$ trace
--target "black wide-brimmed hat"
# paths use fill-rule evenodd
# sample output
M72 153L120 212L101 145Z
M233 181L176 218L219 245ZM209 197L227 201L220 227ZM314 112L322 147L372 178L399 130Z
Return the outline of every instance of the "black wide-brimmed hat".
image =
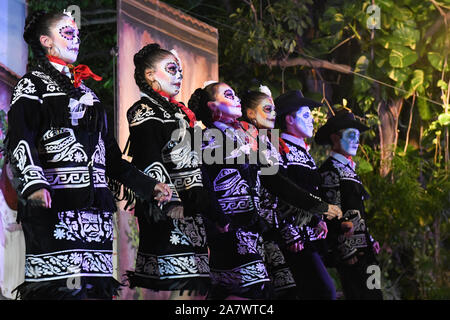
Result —
M277 117L298 110L300 107L305 106L309 107L310 109L319 107L323 104L310 99L305 98L300 90L293 90L285 93L276 98L274 101Z
M345 110L339 111L332 117L327 120L326 124L319 128L316 134L314 139L317 144L321 145L332 144L330 137L330 135L337 132L342 129L353 128L358 129L361 133L369 129L369 128L357 120L355 118L354 114Z

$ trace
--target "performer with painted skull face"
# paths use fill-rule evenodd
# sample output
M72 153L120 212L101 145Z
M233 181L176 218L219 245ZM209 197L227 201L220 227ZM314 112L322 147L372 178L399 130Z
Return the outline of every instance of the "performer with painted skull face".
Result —
M295 225L286 220L283 233L286 244L291 244L285 252L285 256L292 271L297 285L297 294L300 299L336 299L336 291L332 280L326 269L321 256L322 242L327 235L328 229L325 220L330 221L334 216L327 216L326 220L320 215L313 215L307 210L300 209L298 215L302 221ZM303 97L299 90L287 92L276 98L275 103L277 114L277 126L281 131L281 137L289 151L283 154L284 174L301 187L315 195L320 197L320 174L313 158L309 153L309 147L304 140L312 137L314 128L311 110L320 106L321 104ZM283 211L290 208L285 206L279 210Z
M137 201L135 211L139 225L139 247L137 255L135 271L127 271L131 287L141 287L163 292L173 299L178 299L184 290L183 300L186 294L204 296L209 286L209 277L208 256L205 231L201 214L208 202L208 198L204 195L200 164L200 154L194 148L194 130L201 130L196 124L195 116L193 112L174 98L180 91L183 76L181 62L175 51L171 52L163 49L156 43L144 46L134 57L135 70L134 75L136 83L140 90L141 98L130 107L127 113L130 133L128 154L133 157L132 163L148 175L169 185L173 192L172 201L166 203L160 208L156 208L146 201ZM163 212L156 218L148 213L161 210Z
M215 82L195 91L189 102L189 106L207 129L204 133L204 162L202 168L204 185L210 193L209 197L212 201L210 210L205 211L208 243L210 250L210 264L212 287L207 298L214 299L266 299L272 297L272 285L265 266L261 235L268 228L268 224L261 214L261 184L265 186L269 191L296 206L317 207L324 212L328 209L328 205L301 189L279 174L278 170L262 171L267 168L279 168L279 154L274 147L265 148L266 153L259 154L257 159L251 157L263 146L259 141L257 129L249 123L237 121L242 116L241 102L232 88L225 83ZM263 139L264 143L269 142Z
M375 256L380 250L379 244L372 237L367 226L364 205L364 200L368 199L368 195L355 171L355 164L351 157L356 155L359 144L360 133L365 131L369 128L356 120L354 114L343 109L327 120L326 124L319 129L314 140L321 145L330 145L332 150L330 156L319 169L322 177L322 192L324 199L341 207L344 215L342 220L331 222L329 235L327 241L334 257L334 262L340 277L346 299L382 299L381 289L367 287L368 277L372 274L367 272L369 266L379 266Z
M275 297L281 299L295 299L297 295L296 283L289 266L282 252L286 250L292 251L296 251L303 246L299 227L293 222L297 219L301 221L308 219L312 219L315 214L319 218L322 213L334 216L333 208L339 210L336 206L331 205L331 212L317 212L317 210L303 210L310 208L310 202L316 202L318 197L310 194L310 199L303 202L301 208L294 207L270 193L263 185L261 188L261 194L260 215L267 221L270 226L270 230L263 235L265 256L269 274L274 285ZM265 86L260 86L260 91L248 91L244 94L242 99L243 119L253 124L259 129L269 129L268 134L268 139L271 135L272 130L275 126L276 114L274 102L269 88ZM279 150L278 157L281 164L282 162L282 155L289 153L289 149L286 143L280 137L279 142Z
M168 186L148 177L122 158L120 150L107 123L105 109L96 95L81 81L90 77L101 81L86 65L72 66L77 58L80 42L78 28L71 16L61 13L47 13L38 11L27 17L23 36L31 48L37 66L21 78L15 87L8 116L9 123L6 144L7 159L14 171L13 183L19 195L18 218L22 225L26 243L25 282L16 289L20 299L109 299L118 294L120 283L113 278L113 242L112 220L116 207L113 195L108 187L108 181L115 184L122 183L135 191L137 196L147 200L167 201L172 194Z

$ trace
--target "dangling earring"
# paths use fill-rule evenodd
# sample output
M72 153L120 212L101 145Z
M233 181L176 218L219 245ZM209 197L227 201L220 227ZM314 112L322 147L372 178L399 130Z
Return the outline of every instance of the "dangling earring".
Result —
M252 120L251 118L251 122L255 127L257 124L257 122L255 118L253 118Z

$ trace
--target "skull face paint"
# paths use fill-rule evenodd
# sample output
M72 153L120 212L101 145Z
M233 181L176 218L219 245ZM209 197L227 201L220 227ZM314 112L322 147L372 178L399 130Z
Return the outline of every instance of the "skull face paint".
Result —
M178 94L180 91L182 80L183 78L181 65L180 61L174 56L171 54L156 63L155 69L154 78L157 84L155 89L155 84L153 84L153 89L163 92L172 97Z
M297 135L301 138L309 138L313 136L313 132L314 128L313 124L314 122L310 108L307 106L301 106L295 114L294 121L295 121L293 126L296 131Z
M242 112L241 108L240 99L236 95L232 88L226 84L222 83L217 86L216 91L215 97L215 101L209 103L214 115L220 115L213 121L220 121L224 122L233 121L242 116Z
M55 50L55 55L67 63L71 64L75 62L77 59L80 44L79 31L76 24L74 20L67 16L63 18L53 25L50 36L53 41L53 46Z
M275 125L276 112L273 100L270 96L266 98L262 99L258 106L257 106L255 110L256 114L256 119L257 127L263 129L273 129Z
M349 155L354 156L356 155L359 145L359 140L360 134L359 130L358 130L354 128L349 128L342 131L342 137L340 141L342 150Z

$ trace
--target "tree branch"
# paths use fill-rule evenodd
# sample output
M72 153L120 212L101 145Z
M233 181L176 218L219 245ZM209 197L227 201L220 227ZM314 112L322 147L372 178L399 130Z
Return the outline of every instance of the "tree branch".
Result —
M427 31L425 34L424 39L430 38L431 37L441 28L443 24L446 24L446 20L450 20L450 11L445 14L446 15L441 15L442 19L438 19Z
M313 60L302 58L291 58L293 59L281 60L271 60L267 62L267 65L271 67L274 66L286 67L297 66L306 66L314 68L322 68L332 70L343 73L347 74L351 73L352 69L349 65L336 64L325 60Z

